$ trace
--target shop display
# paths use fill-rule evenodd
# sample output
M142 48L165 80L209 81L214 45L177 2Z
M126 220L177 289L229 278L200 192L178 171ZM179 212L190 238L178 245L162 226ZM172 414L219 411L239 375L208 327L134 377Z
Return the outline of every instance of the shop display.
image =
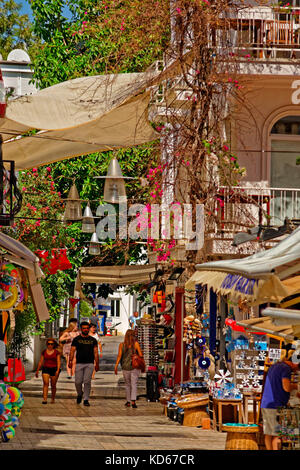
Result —
M141 348L145 362L146 368L146 372L149 367L157 367L157 360L156 337L156 325L154 320L146 318L147 319L142 319L137 321L137 331L138 333L137 338Z
M175 334L174 327L175 305L171 288L166 295L166 286L162 282L154 292L152 300L154 305L153 312L153 319L156 325L156 340L155 344L156 356L156 364L158 371L158 380L160 389L166 387L172 388L174 386L175 368Z
M278 429L279 435L281 438L283 449L298 450L300 449L300 410L299 406L294 408L284 408L279 410Z
M21 408L23 407L24 403L23 395L18 388L10 386L0 381L0 427L1 437L3 442L7 442L14 437L16 428L19 424L19 419L21 415Z
M237 388L249 391L253 390L257 392L261 392L263 382L265 357L267 347L267 343L263 342L255 342L252 347L246 339L238 339L234 341L235 350L231 353L234 375L234 381Z

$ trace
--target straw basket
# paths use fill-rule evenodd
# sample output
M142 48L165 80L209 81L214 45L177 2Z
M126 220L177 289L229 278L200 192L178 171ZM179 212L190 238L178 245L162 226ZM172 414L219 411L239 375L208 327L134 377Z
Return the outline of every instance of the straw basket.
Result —
M209 418L209 414L205 411L208 404L208 396L199 395L193 394L195 395L189 395L190 400L186 401L180 400L177 401L178 406L184 409L184 413L183 426L197 427L202 425L202 418ZM184 397L187 398L187 396Z
M263 427L262 424L259 424L258 426L257 441L259 450L266 450L265 444L265 440L263 431Z
M258 450L258 446L256 438L256 435L258 431L258 426L237 426L223 425L222 428L223 431L227 432L226 444L225 449L228 450Z

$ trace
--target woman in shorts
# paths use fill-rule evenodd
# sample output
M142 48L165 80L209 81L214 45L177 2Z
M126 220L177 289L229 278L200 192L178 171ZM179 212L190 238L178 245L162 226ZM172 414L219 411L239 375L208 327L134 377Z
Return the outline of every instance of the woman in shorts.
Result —
M56 388L56 384L59 376L61 364L61 354L57 351L58 344L56 340L52 338L48 338L46 342L47 348L42 352L35 376L38 377L40 369L42 370L43 388L43 399L42 403L47 404L48 391L49 387L49 383L51 383L51 403L55 403Z

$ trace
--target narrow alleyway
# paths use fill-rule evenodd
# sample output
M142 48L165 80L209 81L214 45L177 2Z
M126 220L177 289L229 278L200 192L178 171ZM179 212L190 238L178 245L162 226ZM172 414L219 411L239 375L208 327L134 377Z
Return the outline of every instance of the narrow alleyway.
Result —
M113 371L109 365L115 361L114 348L112 344L106 344L104 348L103 369L96 374L92 384L91 404L89 408L77 404L74 379L69 380L63 369L58 382L56 404L42 404L42 377L35 378L33 373L27 376L27 380L20 387L24 395L25 403L15 437L7 443L0 443L0 450L128 450L224 450L225 446L226 434L192 427L185 427L168 419L163 413L161 403L149 403L145 397L145 379L140 378L138 394L137 409L125 408L125 391L121 371L116 377Z

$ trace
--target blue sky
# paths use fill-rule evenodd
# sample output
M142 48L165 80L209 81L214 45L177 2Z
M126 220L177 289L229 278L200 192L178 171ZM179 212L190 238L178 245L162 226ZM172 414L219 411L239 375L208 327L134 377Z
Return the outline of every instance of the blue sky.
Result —
M28 14L31 19L32 17L32 15L30 6L28 1L24 0L19 0L17 3L23 4L22 5L21 13L24 14Z
M17 3L19 3L23 6L22 7L20 11L22 14L28 14L29 18L32 19L32 12L31 10L29 1L25 0L17 0Z

